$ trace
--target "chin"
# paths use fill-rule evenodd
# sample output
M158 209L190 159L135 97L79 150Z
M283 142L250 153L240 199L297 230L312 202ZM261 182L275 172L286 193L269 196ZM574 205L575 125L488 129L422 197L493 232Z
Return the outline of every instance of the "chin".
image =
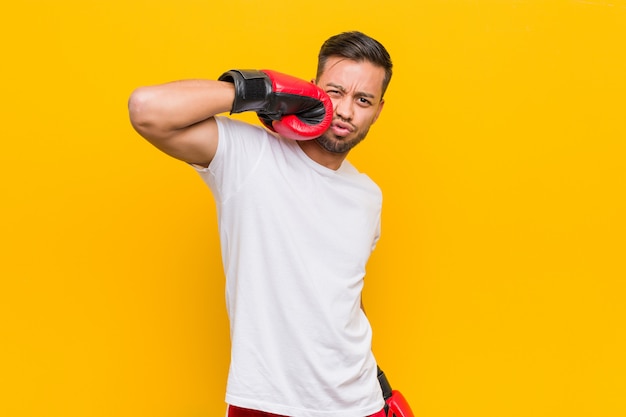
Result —
M338 137L327 132L327 133L320 137L316 139L316 140L321 147L327 151L332 153L343 154L348 152L358 144L362 141L363 137L350 138L346 137Z

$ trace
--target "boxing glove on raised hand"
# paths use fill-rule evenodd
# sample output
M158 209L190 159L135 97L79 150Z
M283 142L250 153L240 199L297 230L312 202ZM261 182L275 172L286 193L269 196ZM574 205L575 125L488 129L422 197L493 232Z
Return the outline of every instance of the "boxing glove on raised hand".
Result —
M239 113L247 111L255 111L263 124L268 128L287 138L295 140L307 140L319 137L329 128L333 117L332 102L326 93L314 84L292 76L269 70L230 70L220 76L219 80L233 83L235 88L235 97L232 108L231 113Z

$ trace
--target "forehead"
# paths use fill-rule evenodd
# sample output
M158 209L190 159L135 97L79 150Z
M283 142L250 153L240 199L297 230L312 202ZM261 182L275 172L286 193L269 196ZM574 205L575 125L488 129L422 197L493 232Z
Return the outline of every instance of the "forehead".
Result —
M385 74L384 68L375 65L368 61L356 61L340 57L329 57L320 76L318 83L322 88L330 84L343 87L347 91L366 93L374 96L380 98L382 94L382 87Z

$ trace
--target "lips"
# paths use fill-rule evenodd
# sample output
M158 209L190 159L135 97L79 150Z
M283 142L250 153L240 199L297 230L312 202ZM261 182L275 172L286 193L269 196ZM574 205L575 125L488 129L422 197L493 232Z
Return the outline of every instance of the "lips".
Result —
M352 126L348 123L343 122L339 121L334 121L331 125L331 129L336 135L341 136L345 136L349 134L354 130Z

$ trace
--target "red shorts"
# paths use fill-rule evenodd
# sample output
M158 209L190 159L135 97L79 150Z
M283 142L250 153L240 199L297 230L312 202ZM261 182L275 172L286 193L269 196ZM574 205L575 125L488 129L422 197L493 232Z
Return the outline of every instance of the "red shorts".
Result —
M289 417L265 412L256 410L247 409L229 405L228 410L228 417ZM384 410L379 411L379 412L367 417L385 417L385 413Z

